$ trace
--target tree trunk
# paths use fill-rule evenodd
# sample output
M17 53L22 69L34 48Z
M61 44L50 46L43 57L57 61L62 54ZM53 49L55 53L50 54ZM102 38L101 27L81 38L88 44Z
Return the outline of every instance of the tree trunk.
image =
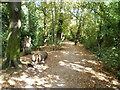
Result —
M77 43L79 40L80 32L81 24L81 20L80 18L79 23L78 30L77 30L74 43L75 43L76 46L77 44Z
M97 38L98 42L99 54L99 58L101 55L101 48L103 40L102 35L101 37L102 27L102 18L100 14L99 18L100 16L99 23L99 29ZM99 5L100 11L101 13L101 8L102 10L101 5L101 1L100 3L100 7Z
M56 51L57 43L57 27L56 29L57 21L57 11L56 2L54 2L54 16L55 14L54 19L54 41L55 49Z
M58 26L57 37L60 41L61 39L62 31L63 31L62 27L63 21L61 18L62 18L62 15L60 14L58 22L58 24L59 28Z
M52 20L52 43L54 44L55 39L54 41L55 35L54 37L55 33L54 35L55 30L55 26L54 17L54 12L52 7L53 7L52 1L51 3L51 8L52 18L51 16Z
M47 10L45 6L44 8L44 4L46 4L47 3L45 1L43 5L42 4L42 9L44 17L44 21L43 19L44 23L43 21L44 25L44 34L45 38L44 39L44 43L46 43L48 38L47 23ZM47 44L48 46L48 43Z
M53 29L52 33L52 37L53 41L52 39L53 43L53 50L57 49L56 48L57 41L56 36L57 38L56 32L57 34L56 29L57 16L56 13L57 15L56 8L56 4L57 3L53 2L53 5L51 1L51 5L52 9L51 7L52 19L52 31Z
M47 26L46 21L47 16L46 13L46 7L42 7L42 9L44 16L44 30L46 30L46 24Z
M60 41L61 40L62 34L63 28L62 30L63 19L62 6L63 8L62 3L63 5L62 0L60 2L60 12L58 22L58 26L57 37Z
M20 55L19 57L20 53L20 30L21 24L20 17L21 3L19 2L10 2L8 6L9 10L10 21L9 30L8 36L7 41L8 39L6 50L6 58L3 62L3 66L2 67L3 69L7 68L7 69L12 66L16 67L16 68L21 66L20 63L21 65L20 59Z

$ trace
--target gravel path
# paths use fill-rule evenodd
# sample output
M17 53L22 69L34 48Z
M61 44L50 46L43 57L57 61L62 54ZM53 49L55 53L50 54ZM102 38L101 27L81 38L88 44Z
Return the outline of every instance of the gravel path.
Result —
M96 60L95 56L89 51L85 49L84 49L82 44L78 44L80 45L75 47L73 42L68 42L66 41L62 47L62 49L60 50L52 51L48 49L46 49L49 55L44 65L42 64L37 66L33 68L31 67L27 67L14 73L4 80L0 82L3 87L8 87L27 88L41 88L45 87L54 88L117 88L119 87L120 89L120 84L116 78L111 74L103 70L103 65L100 61ZM28 60L30 59L30 55L25 57L24 58L24 59ZM0 76L5 75L5 73L2 73ZM22 58L24 57L20 57Z

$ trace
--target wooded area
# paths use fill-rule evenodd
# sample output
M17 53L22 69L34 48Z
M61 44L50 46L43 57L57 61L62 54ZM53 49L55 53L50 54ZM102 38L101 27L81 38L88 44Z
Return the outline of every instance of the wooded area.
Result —
M97 58L98 60L103 62L104 66L104 69L108 71L108 72L112 72L116 77L118 79L120 79L120 1L116 2L112 2L108 1L104 2L63 2L62 0L59 2L42 2L36 1L22 2L16 2L2 3L0 4L2 8L1 15L2 13L2 34L0 34L0 37L2 37L2 52L1 56L2 56L0 60L2 60L2 69L4 70L8 70L12 67L22 69L24 65L20 60L21 54L23 55L21 56L31 55L33 50L34 51L47 51L45 52L41 52L38 54L32 56L32 58L37 59L37 61L41 61L46 58L49 57L49 52L48 54L47 50L43 50L43 47L47 47L52 51L57 51L62 49L63 43L67 41L70 42L74 42L73 46L78 47L79 47L79 45L83 44L86 49L91 51ZM66 55L71 56L72 51ZM50 61L47 58L48 62Z

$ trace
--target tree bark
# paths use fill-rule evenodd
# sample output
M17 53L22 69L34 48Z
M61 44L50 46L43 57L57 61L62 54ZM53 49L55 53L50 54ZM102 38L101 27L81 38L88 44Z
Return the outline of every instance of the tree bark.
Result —
M47 26L46 22L47 18L46 11L46 7L42 7L42 9L44 16L44 30L46 30L46 24Z
M55 36L54 31L55 33L55 26L54 17L53 4L51 1L51 9L52 17L51 15L52 23L52 42L54 45L55 39L54 41Z
M62 3L63 5L62 0L60 2L60 12L58 22L58 26L57 37L60 41L61 40L62 34L63 28L62 30L63 19L62 6L63 8Z
M78 29L76 33L75 41L74 42L76 46L78 41L79 41L80 34L81 22L81 18L79 21Z
M10 23L9 27L9 31L7 39L6 55L6 58L3 62L2 68L4 69L8 68L7 69L12 66L16 67L16 68L21 66L20 63L21 65L20 58L20 32L21 22L20 18L21 4L20 2L10 2L8 6L9 11Z
M54 2L54 16L55 14L54 19L54 41L55 49L56 51L57 41L57 27L56 29L57 21L57 11L56 2Z

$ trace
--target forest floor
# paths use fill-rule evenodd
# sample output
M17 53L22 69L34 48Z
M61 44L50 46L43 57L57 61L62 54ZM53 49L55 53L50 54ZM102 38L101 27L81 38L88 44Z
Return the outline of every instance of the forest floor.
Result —
M44 50L48 52L48 57L45 62L45 64L38 65L35 67L25 67L21 70L17 70L17 71L13 69L9 72L14 71L13 73L8 76L7 77L8 74L7 73L3 71L0 75L0 78L4 77L4 79L0 79L0 83L1 87L6 87L25 88L45 88L43 87L50 88L120 88L120 83L117 79L116 80L114 75L105 71L103 68L104 66L102 62L98 61L94 55L88 50L86 50L82 44L80 44L77 46L75 46L73 42L64 41L63 45L60 50L53 51L48 47L44 47L43 51ZM32 55L29 55L25 56L21 56L22 61L26 60L30 60L31 56ZM33 53L39 52L37 51L33 51Z

